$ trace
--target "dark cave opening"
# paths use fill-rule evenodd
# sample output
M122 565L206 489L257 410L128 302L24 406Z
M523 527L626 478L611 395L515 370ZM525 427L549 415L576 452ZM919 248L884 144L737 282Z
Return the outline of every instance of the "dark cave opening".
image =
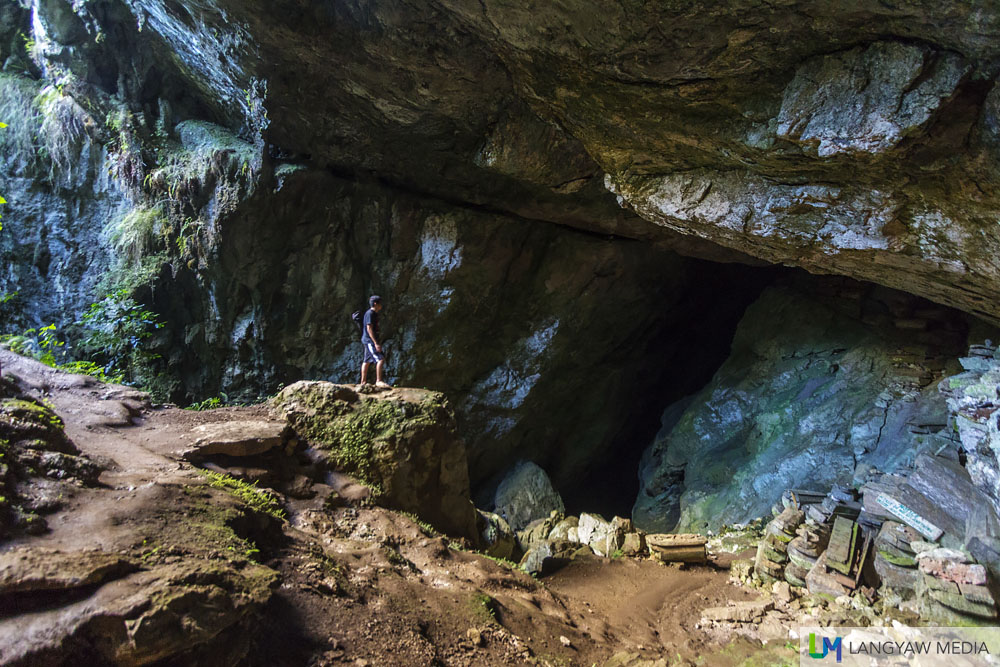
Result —
M651 320L647 326L658 327L652 348L670 352L659 356L650 353L648 370L656 375L654 381L632 394L632 411L603 454L590 460L585 473L569 484L553 480L565 503L567 515L585 512L630 517L640 488L640 461L661 430L661 420L674 424L729 360L753 358L756 348L747 349L748 340L765 341L772 359L789 359L787 367L808 368L810 362L793 360L815 358L815 364L827 364L829 377L865 378L864 372L885 373L859 365L885 363L895 383L903 382L902 394L936 396L939 378L962 371L957 362L969 343L995 336L995 328L963 312L899 291L839 276L814 275L795 268L712 264L693 262L698 288L685 293L675 308L685 311L692 325L685 328L665 327L663 318ZM864 456L887 465L918 445L906 420L909 408L902 408L901 415L879 432L875 447ZM786 321L780 308L762 318L759 308L752 319L749 310L767 289L772 304L786 298L785 307L826 314L829 319L812 330L800 321ZM741 400L756 401L767 410L772 408L767 393L777 377L761 375ZM853 388L855 395L838 398L848 410L875 403L877 392L868 385ZM709 450L733 448L731 467L739 468L740 442L705 442ZM721 386L735 392L744 378L734 377L731 368ZM804 376L798 380L804 396L825 383L807 381ZM716 467L716 462L698 459L691 465ZM743 343L739 352L734 345L738 327ZM745 413L746 429L754 429L753 417ZM702 482L709 472L690 469ZM851 368L842 369L835 360L843 358ZM715 418L708 406L700 418ZM803 434L802 443L811 442L812 434ZM690 485L681 472L684 487ZM746 438L758 437L747 431Z
M603 454L590 462L585 473L574 483L559 488L569 514L595 512L607 516L630 516L639 487L638 472L641 457L660 429L664 410L698 391L707 384L728 356L735 331L748 306L756 300L764 289L779 277L794 271L783 267L716 263L706 260L689 260L697 289L685 292L671 310L650 318L646 325L651 329L649 349L644 352L645 366L639 373L645 377L636 381L629 414ZM688 326L676 327L677 313L681 313Z

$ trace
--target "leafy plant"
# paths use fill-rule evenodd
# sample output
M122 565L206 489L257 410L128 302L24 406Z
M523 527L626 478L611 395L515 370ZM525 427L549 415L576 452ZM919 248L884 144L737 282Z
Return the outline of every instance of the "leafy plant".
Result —
M90 375L104 382L119 384L124 382L124 377L120 374L107 374L104 368L91 361L67 360L66 342L60 339L56 325L51 324L40 329L29 329L20 334L0 336L0 342L4 343L15 353L31 357L51 367L77 374Z
M65 342L58 338L56 324L51 324L40 329L31 328L21 334L4 336L2 340L16 353L26 356L30 356L51 367L58 367L60 362L65 358Z
M193 403L185 408L186 410L201 411L216 409L224 406L228 399L224 394L221 396L211 397L198 402Z
M85 332L79 346L94 362L101 364L105 374L126 379L132 382L140 381L160 355L148 350L146 342L156 330L164 326L156 314L136 302L127 289L121 289L90 305L80 322Z
M107 228L108 238L120 256L133 265L138 263L151 250L157 239L165 237L168 232L168 220L160 207L139 207L132 210L122 218L114 222Z
M200 469L196 471L208 478L210 486L229 492L256 510L266 513L280 520L285 520L285 512L281 507L277 496L266 490L260 489L256 486L256 482L250 484L226 474Z

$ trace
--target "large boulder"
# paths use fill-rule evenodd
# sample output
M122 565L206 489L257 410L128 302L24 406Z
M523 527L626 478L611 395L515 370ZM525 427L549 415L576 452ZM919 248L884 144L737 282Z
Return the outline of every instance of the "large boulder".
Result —
M530 461L521 461L510 469L498 486L494 496L494 506L497 513L506 518L514 531L520 531L536 520L549 517L552 511L564 512L565 508L562 498L553 486L548 476L542 468Z
M359 394L350 387L331 383L302 381L285 388L271 401L275 412L286 419L296 433L324 453L330 466L354 475L371 488L378 501L392 508L416 513L446 533L477 539L475 507L471 503L465 445L458 435L454 415L442 393L418 389L400 389L373 394Z

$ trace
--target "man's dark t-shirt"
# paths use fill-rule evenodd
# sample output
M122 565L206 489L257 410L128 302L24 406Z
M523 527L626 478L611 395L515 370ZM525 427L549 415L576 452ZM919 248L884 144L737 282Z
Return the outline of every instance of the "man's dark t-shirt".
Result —
M373 309L369 309L365 314L362 329L362 342L365 343L373 342L368 334L368 326L371 325L377 339L380 341L381 337L379 329L379 317L377 312Z

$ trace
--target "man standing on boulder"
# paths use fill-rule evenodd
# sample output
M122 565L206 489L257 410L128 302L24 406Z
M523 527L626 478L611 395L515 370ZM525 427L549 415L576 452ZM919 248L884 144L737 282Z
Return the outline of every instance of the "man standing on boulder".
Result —
M368 370L370 363L376 363L376 387L388 388L392 386L384 381L384 355L380 341L381 337L379 327L379 314L382 309L381 298L374 294L369 300L370 308L364 315L362 327L362 343L364 350L364 355L361 370L361 385L367 384Z

